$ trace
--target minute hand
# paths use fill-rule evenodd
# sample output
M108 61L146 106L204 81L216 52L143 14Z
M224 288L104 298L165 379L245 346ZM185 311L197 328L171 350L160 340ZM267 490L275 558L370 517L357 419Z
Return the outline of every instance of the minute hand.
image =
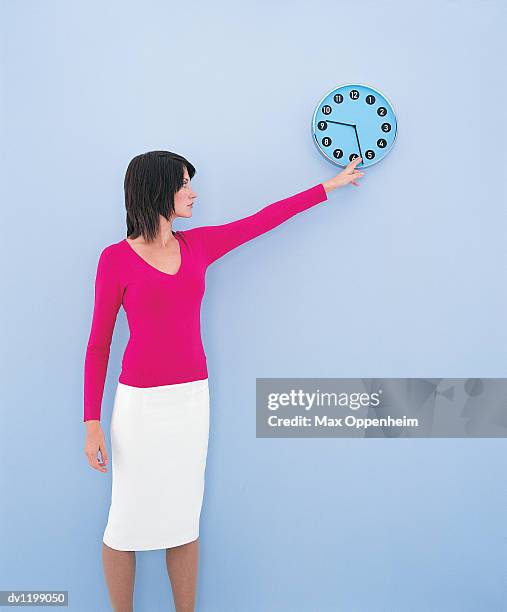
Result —
M359 149L360 157L363 158L363 157L360 144L356 127L356 125L353 125L354 128Z

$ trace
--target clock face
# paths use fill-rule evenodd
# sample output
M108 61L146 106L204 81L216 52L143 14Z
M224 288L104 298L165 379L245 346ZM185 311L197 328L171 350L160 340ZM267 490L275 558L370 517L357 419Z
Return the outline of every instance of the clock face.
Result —
M384 158L392 148L396 137L397 123L395 112L390 102L381 92L369 86L357 84L345 84L334 89L323 97L314 111L311 128L314 142L321 153L334 164L344 167L357 157L361 157L362 161L356 168L368 167Z

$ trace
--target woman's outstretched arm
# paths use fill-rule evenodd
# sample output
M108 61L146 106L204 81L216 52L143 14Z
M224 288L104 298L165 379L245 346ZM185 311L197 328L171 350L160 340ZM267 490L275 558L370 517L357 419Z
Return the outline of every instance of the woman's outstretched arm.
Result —
M323 185L319 184L311 188L292 196L270 204L251 215L225 224L212 226L202 226L191 230L192 234L198 238L206 267L236 247L274 228L298 213L327 199L327 194Z
M236 247L270 230L299 213L327 199L327 192L351 182L358 186L357 180L363 173L355 170L355 166L362 160L358 157L346 167L346 169L329 181L321 183L294 195L272 203L251 215L225 224L212 226L203 226L189 230L199 242L205 265L209 265Z

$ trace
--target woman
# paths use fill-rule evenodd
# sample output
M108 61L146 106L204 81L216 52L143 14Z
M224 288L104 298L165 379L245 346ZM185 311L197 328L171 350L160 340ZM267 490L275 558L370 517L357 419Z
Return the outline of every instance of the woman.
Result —
M112 495L107 524L103 538L103 559L105 576L113 608L124 611L132 609L136 550L166 549L166 561L177 612L194 610L198 559L198 538L209 430L209 395L206 359L200 336L200 308L205 286L205 273L208 266L234 248L275 227L296 214L327 199L328 191L357 181L364 173L355 169L361 158L357 158L331 180L269 205L252 215L223 225L205 226L174 232L171 224L176 217L190 218L196 195L190 182L196 170L185 157L166 151L153 151L134 157L128 166L124 182L127 217L127 238L105 247L99 256L95 284L95 300L84 370L84 420L86 424L86 455L91 467L105 473L108 460L104 434L100 424L101 405L112 335L119 308L122 304L127 315L130 333L115 394L111 423L112 463Z

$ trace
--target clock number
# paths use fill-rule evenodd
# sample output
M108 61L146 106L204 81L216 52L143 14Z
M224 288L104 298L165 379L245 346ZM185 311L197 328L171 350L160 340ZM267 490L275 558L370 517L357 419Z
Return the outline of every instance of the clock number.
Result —
M321 142L322 142L322 145L327 147L328 146L332 143L331 138L327 137L324 137Z
M380 148L385 148L387 146L387 142L386 140L381 138L377 140L377 146Z
M383 123L381 126L381 128L383 132L387 132L391 131L391 125L388 123Z
M359 99L359 91L357 90L351 90L349 95L352 100L355 100Z
M349 157L349 161L353 161L355 159L359 157L359 155L355 153L352 153Z
M340 159L344 154L342 150L340 149L336 149L333 151L333 155L336 159Z
M375 96L371 95L368 95L365 100L367 104L372 105L375 103Z
M323 130L322 131L327 129L328 125L326 121L319 121L317 125L319 130Z
M373 150L367 150L365 153L365 157L369 160L373 159L375 156L375 154Z
M332 112L332 110L331 106L327 105L326 105L322 107L322 110L323 114L328 115Z
M336 103L342 103L344 99L343 95L339 93L338 93L334 95L333 98Z
M387 113L387 109L384 107L379 107L377 110L377 114L382 117L386 115Z

